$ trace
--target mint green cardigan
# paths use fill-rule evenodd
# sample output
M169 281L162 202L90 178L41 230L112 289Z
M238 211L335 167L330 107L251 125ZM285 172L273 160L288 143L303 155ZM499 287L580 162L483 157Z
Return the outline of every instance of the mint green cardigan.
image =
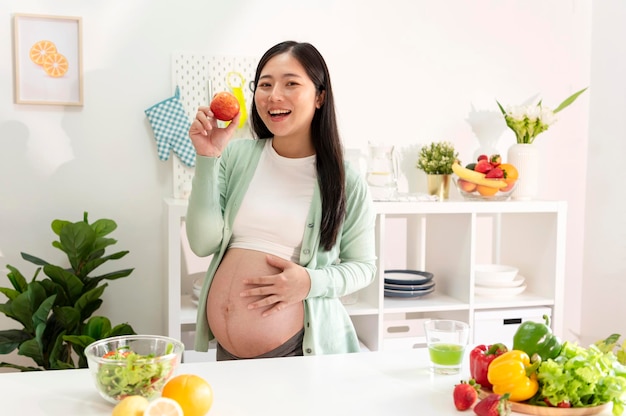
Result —
M305 300L303 351L305 355L359 352L359 342L351 320L339 298L367 286L373 281L376 269L375 238L375 212L367 185L359 173L346 164L346 217L340 229L336 244L329 252L319 245L322 208L319 186L315 187L312 203L309 211L299 260L299 264L305 267L311 277L311 289ZM197 156L195 170L186 218L186 230L191 249L199 257L213 255L199 298L195 340L195 350L207 352L209 341L214 338L206 319L206 299L211 282L231 239L233 222L256 168L265 140L241 139L231 141L219 158Z

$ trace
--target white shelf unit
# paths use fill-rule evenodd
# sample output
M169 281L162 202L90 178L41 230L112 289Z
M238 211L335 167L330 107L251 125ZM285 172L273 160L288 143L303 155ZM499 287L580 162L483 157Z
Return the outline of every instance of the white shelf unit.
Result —
M504 317L519 316L525 319L508 319L514 323L527 319L530 313L548 309L553 330L559 337L563 335L563 306L566 223L567 205L562 201L449 201L440 202L375 202L377 213L376 225L377 275L372 284L358 292L358 302L346 306L365 349L372 350L411 348L424 345L421 327L422 320L437 317L467 321L474 330L471 342L481 343L486 341L474 338L476 327L484 324L478 317L483 312L501 312ZM186 213L187 200L165 199L168 225L167 271L167 299L166 318L168 335L179 339L187 331L192 331L197 311L189 295L183 293L181 281L181 225ZM528 287L521 295L503 298L483 297L474 294L474 267L481 263L497 263L517 266ZM391 268L401 269L426 270L433 273L436 285L434 293L415 299L384 297L384 271ZM513 340L501 339L509 345Z
M215 352L212 348L206 353L197 352L193 350L193 343L197 313L197 306L192 302L191 289L191 282L184 282L182 276L183 255L181 241L183 237L182 228L186 214L188 201L184 199L166 198L164 202L167 215L167 225L166 263L167 277L165 281L165 300L166 306L165 311L166 335L182 340L186 347L183 358L184 362L203 361L215 360Z

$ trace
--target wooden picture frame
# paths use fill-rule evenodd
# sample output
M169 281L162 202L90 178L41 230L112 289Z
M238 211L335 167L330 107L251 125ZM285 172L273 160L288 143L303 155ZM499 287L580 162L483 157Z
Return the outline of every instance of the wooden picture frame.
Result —
M15 103L20 104L33 104L83 106L82 30L82 19L78 17L25 14L14 14L14 81Z

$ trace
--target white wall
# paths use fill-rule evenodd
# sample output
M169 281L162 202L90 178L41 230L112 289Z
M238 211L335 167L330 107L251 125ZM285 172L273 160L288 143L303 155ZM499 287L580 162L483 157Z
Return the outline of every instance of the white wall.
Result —
M391 0L386 2L348 0L254 1L144 0L92 2L77 0L4 0L0 5L0 54L6 64L0 67L0 245L5 262L29 271L19 256L20 250L55 261L61 255L49 245L54 237L48 226L55 217L78 221L86 210L93 219L105 217L118 221L116 248L131 251L116 267L136 267L132 277L110 283L101 312L116 322L129 321L139 333L163 332L164 226L163 198L172 195L171 163L157 160L154 140L143 110L172 94L170 58L173 51L209 52L218 55L258 56L277 41L293 39L315 43L327 59L332 74L345 146L365 149L368 141L383 140L397 144L403 151L404 190L424 191L424 179L414 167L417 147L430 141L445 139L455 143L464 161L472 160L480 144L467 120L483 111L491 121L483 127L495 129L496 149L505 155L514 138L498 114L495 100L512 105L540 95L545 105L555 106L570 93L590 84L592 0L488 0L464 1ZM13 104L11 26L12 13L28 13L83 16L85 106L81 108ZM559 122L536 140L543 153L541 197L569 201L566 289L567 338L580 332L583 244L589 103L594 87L563 113ZM588 304L585 319L593 326L595 308ZM612 1L602 7L610 15ZM0 328L12 325L0 320Z
M626 45L623 41L626 33L623 23L626 18L626 4L619 0L594 2L593 12L592 55L591 71L593 88L591 96L588 168L586 188L587 198L584 235L585 239L581 333L590 340L602 338L612 333L626 334L626 303L623 298L626 291L626 261L625 248L626 232L625 201L622 192L614 187L612 178L617 177L626 153L626 139L622 125L626 111L626 84L623 80L626 72Z

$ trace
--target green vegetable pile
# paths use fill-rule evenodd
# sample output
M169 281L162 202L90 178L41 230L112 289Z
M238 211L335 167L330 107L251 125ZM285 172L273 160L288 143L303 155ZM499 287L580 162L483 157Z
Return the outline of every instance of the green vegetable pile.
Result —
M176 358L167 361L157 362L154 355L140 355L130 350L127 345L107 354L103 358L107 360L112 360L112 364L100 364L97 375L97 383L103 392L118 401L129 395L139 395L149 399L160 396L161 390L173 372ZM173 350L173 345L168 345L165 355L171 354Z
M565 341L561 346L560 353L554 358L549 358L541 363L537 370L537 376L540 387L538 392L528 403L546 407L546 401L551 404L568 403L573 407L581 407L596 406L611 402L613 403L613 414L617 416L622 414L626 407L626 343L614 353L620 334L614 334L605 340L593 344L587 348L582 347L575 343Z

